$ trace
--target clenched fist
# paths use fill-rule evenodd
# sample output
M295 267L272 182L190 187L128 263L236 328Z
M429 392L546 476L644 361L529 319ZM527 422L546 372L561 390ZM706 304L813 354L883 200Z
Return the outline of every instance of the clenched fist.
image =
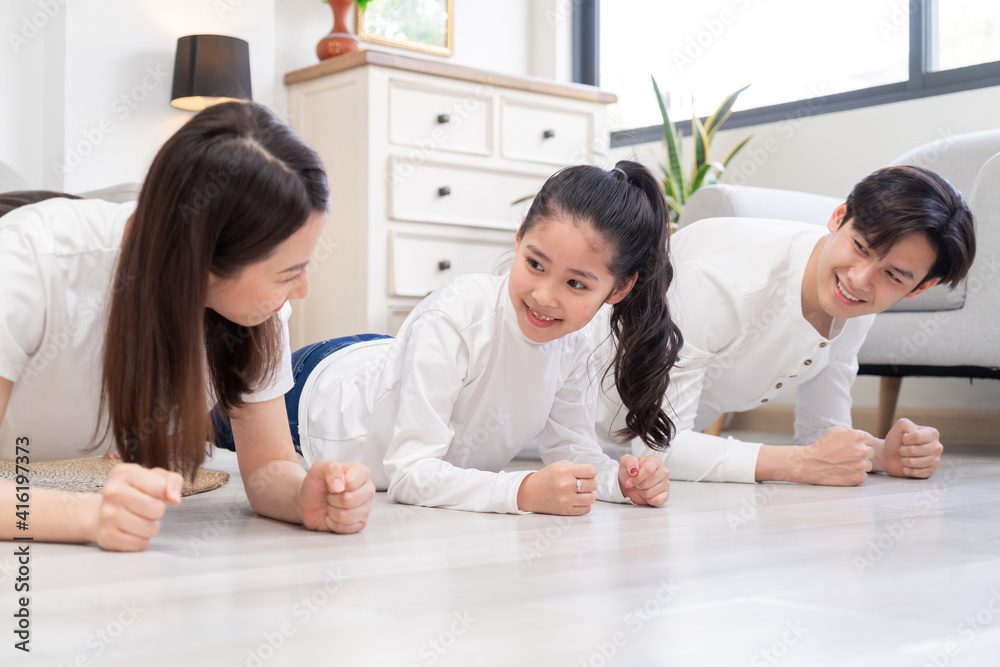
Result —
M523 511L560 515L582 515L588 513L596 499L595 493L597 488L596 469L592 464L574 464L568 461L558 461L528 475L522 482L517 495L517 507Z
M358 463L341 464L333 461L322 460L314 463L303 480L296 499L305 527L311 530L341 533L357 533L365 527L371 511L375 488L370 479L370 472L367 467Z
M868 471L872 471L875 439L871 434L842 425L837 425L829 430L815 442L802 449L802 464L803 468L802 481L813 484L843 486L852 486L861 484L866 480Z
M130 463L121 463L112 468L102 492L94 540L101 548L113 551L141 551L147 548L151 538L157 534L160 528L159 519L164 515L167 503L175 505L180 504L183 479L180 474L159 468L149 469Z

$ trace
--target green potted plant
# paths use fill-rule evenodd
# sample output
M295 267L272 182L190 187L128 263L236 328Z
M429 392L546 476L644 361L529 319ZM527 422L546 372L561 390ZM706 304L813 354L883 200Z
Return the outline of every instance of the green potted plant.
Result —
M655 79L651 77L662 118L666 161L660 164L663 175L662 184L669 208L672 223L676 223L689 197L703 185L716 183L730 161L753 136L747 136L732 149L721 162L711 161L709 155L710 145L717 131L732 113L732 108L738 97L749 85L727 96L717 109L703 123L695 114L692 119L692 133L694 141L694 155L689 177L682 166L683 158L679 133L670 118L662 95Z

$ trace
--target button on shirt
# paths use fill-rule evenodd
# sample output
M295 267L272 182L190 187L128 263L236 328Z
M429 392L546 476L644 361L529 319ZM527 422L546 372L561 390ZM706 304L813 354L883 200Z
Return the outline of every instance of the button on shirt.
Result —
M821 335L803 316L801 306L802 281L809 258L818 241L828 232L825 227L793 221L734 218L718 218L699 221L680 230L670 239L675 275L668 296L671 311L684 336L684 346L672 374L663 406L678 431L670 449L661 454L674 480L754 482L757 455L761 445L700 433L722 413L745 411L768 402L783 391L796 387L795 442L808 445L837 423L851 424L850 390L857 373L857 354L875 315L834 321L829 337ZM599 402L597 434L606 443L613 443L612 433L624 424L625 411L611 382L607 382ZM599 315L592 327L601 369L611 361L613 351L607 339L607 317ZM637 438L630 446L635 455L653 455Z

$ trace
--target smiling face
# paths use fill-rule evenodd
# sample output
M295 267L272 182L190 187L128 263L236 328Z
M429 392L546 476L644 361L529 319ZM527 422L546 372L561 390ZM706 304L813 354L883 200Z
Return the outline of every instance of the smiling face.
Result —
M520 329L530 340L540 343L552 341L585 327L604 303L617 303L626 296L634 283L634 277L618 287L608 266L613 258L613 250L588 224L559 219L538 221L521 237L515 239L516 255L510 271L509 295L516 312Z
M305 224L279 245L271 255L246 267L235 277L222 278L210 273L206 306L232 322L249 328L261 324L279 310L287 300L303 298L309 293L309 284L306 267L318 243L326 222L326 213L314 211L310 215Z
M904 298L912 299L936 283L936 279L920 284L930 271L936 259L936 252L924 235L918 234L909 235L893 246L884 257L879 258L849 220L841 226L846 207L842 204L827 223L831 234L822 240L810 264L815 264L815 272L807 271L807 277L812 273L815 284L814 289L808 289L804 282L803 307L805 313L810 306L821 311L830 318L846 318L882 312ZM808 291L815 295L814 299L809 297Z

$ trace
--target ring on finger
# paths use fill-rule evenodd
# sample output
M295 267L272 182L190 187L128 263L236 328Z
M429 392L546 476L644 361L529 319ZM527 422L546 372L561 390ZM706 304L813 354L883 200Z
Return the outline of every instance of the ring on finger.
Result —
M576 483L576 489L577 493L581 493L582 491L582 480L577 478Z

